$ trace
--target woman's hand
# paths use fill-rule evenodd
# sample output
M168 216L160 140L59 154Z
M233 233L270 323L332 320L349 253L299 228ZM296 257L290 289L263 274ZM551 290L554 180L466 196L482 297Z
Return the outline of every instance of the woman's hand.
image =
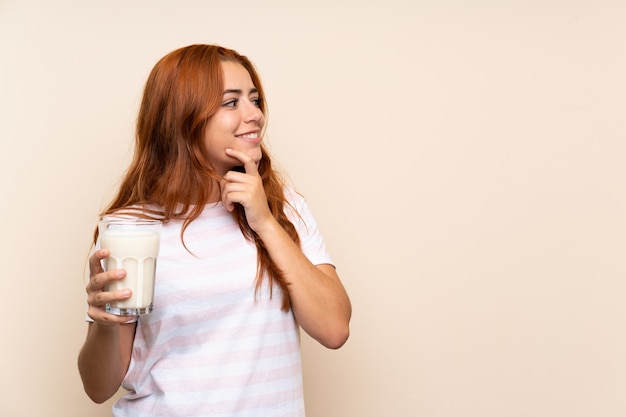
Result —
M261 230L270 222L274 220L269 209L266 196L256 162L249 156L242 152L230 149L226 149L226 154L240 161L245 169L245 173L230 171L225 174L224 179L221 184L222 193L221 198L224 206L229 212L235 209L235 203L241 204L244 208L248 224L254 231L260 234Z
M244 207L248 224L259 236L276 266L282 272L288 290L294 316L302 329L326 347L335 349L341 347L349 336L349 324L351 316L351 304L346 292L333 266L329 265L313 265L298 246L272 216L268 205L261 178L255 161L243 152L227 149L226 154L242 163L246 173L230 171L226 174L221 184L222 190L222 201L226 209L232 211L236 202Z
M129 298L132 294L130 289L126 289L109 292L105 290L107 284L112 281L123 279L126 275L125 269L119 269L108 271L104 271L100 262L109 256L109 251L106 249L99 249L89 258L90 278L86 288L88 296L87 300L89 305L88 312L89 317L100 324L112 325L124 323L128 322L129 317L119 316L106 313L106 304L115 301L119 301Z
M107 314L105 308L107 303L114 301L127 299L131 295L131 291L127 289L110 292L105 291L106 284L112 281L122 279L127 275L124 269L104 272L100 261L109 256L109 251L105 249L99 249L89 258L90 278L86 288L89 306L88 315L95 321L88 326L87 337L79 355L78 364L79 370L85 391L94 402L101 403L112 397L118 390L129 367L136 325L135 323L119 325L123 323L128 323L129 317Z

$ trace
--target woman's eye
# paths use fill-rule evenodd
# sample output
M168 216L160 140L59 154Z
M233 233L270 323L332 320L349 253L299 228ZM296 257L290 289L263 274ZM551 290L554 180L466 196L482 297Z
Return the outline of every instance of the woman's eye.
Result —
M263 100L261 99L263 98L255 98L250 100L252 101L252 102L255 106L260 107Z
M237 105L238 99L232 99L227 101L222 104L223 107L235 107Z

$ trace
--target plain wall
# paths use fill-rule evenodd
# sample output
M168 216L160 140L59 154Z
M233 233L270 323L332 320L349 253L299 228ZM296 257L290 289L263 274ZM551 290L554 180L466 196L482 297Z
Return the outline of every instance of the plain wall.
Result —
M249 55L258 67L267 89L270 114L268 142L276 159L311 204L353 303L352 337L340 351L327 351L303 335L306 398L309 417L626 416L626 187L626 4L621 1L338 0L294 1L88 1L0 0L0 219L0 313L2 332L0 347L0 416L109 416L111 404L93 405L83 393L75 362L86 332L84 266L98 213L113 192L132 152L133 125L143 84L154 63L167 52L189 43L219 43Z

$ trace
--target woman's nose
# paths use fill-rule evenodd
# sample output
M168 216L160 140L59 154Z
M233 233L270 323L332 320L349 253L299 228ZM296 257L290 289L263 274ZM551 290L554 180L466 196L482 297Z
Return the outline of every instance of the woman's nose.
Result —
M246 108L245 110L244 121L249 122L259 122L263 119L264 115L260 108L258 106L251 102L247 102Z

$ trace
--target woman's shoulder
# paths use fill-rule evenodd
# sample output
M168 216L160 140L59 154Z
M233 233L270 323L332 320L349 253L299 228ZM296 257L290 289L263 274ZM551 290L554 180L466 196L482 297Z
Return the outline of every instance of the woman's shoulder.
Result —
M158 220L164 219L164 211L158 206L150 204L136 204L116 209L113 211L105 214L102 218L138 218Z
M302 201L305 199L303 195L299 192L297 191L293 185L289 184L283 186L283 192L286 200L291 202L292 201Z
M304 195L300 192L296 190L296 188L292 185L284 185L283 190L285 200L288 206L292 207L296 212L301 212L304 206L306 206L306 199Z

